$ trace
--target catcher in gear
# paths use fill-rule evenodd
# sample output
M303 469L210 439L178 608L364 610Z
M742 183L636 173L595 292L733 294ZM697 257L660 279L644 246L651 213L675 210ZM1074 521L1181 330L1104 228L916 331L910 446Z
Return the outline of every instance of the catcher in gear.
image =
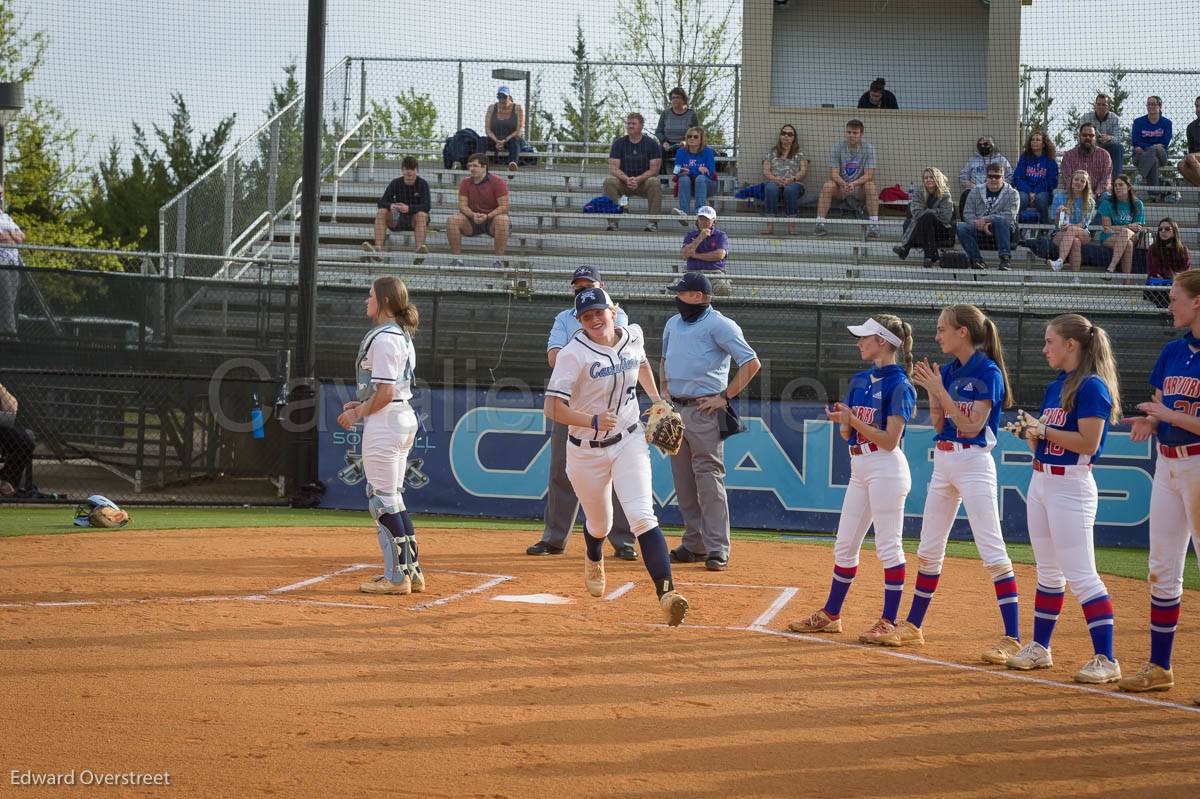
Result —
M725 487L724 438L737 430L737 421L730 407L730 399L738 395L759 371L760 363L754 350L748 345L739 326L710 305L714 287L702 271L690 271L669 289L676 292L677 314L667 321L663 335L660 381L665 397L673 403L681 415L682 439L678 451L672 454L671 463L676 495L685 526L682 544L672 552L672 559L681 563L704 562L708 570L719 571L727 569L730 546L730 519ZM731 381L729 377L731 361L736 361L738 369Z
M645 434L647 442L656 446L664 453L672 456L677 454L682 444L684 429L682 418L674 409L669 401L661 399L652 404L645 414L647 418L645 429Z
M582 327L559 352L545 394L544 413L549 420L568 426L566 472L584 510L586 553L583 576L588 593L597 598L604 595L606 583L602 544L613 526L612 499L614 490L641 548L644 564L655 585L660 607L669 626L680 625L688 609L688 602L674 587L667 545L654 512L650 454L640 429L637 389L639 384L655 403L660 395L645 354L643 333L638 325L616 326L616 308L604 288L588 288L576 295L575 314Z
M132 520L127 512L121 509L112 501L101 495L93 495L75 509L74 525L84 527L107 528L120 528L125 526Z

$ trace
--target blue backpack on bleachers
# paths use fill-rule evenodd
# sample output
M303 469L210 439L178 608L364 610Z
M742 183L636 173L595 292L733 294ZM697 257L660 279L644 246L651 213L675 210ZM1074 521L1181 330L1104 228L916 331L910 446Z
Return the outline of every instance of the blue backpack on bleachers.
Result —
M443 151L443 162L444 168L449 169L453 168L453 164L457 163L464 169L469 156L475 153L482 153L486 151L486 140L472 129L462 129L447 139Z

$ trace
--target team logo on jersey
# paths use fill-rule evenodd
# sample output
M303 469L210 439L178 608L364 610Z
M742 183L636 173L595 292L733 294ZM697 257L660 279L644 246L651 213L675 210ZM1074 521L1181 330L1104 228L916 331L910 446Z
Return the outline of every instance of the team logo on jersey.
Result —
M1163 395L1178 395L1193 398L1200 397L1200 378L1181 376L1171 376L1164 380Z
M973 409L974 401L967 401L965 402L955 402L960 412L967 416L971 414Z
M873 425L876 412L875 408L867 406L853 406L852 411L855 417L869 425Z
M616 364L605 366L601 366L600 362L594 361L589 368L589 377L595 379L614 376L619 373L636 369L640 366L640 361L633 359L622 357L620 361Z
M1047 426L1061 427L1066 424L1067 416L1066 410L1060 407L1046 409L1043 413Z

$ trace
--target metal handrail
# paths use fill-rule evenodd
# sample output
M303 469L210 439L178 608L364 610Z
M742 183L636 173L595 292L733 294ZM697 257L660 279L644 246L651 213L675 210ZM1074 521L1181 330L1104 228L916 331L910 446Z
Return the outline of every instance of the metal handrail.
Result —
M343 136L338 142L335 149L333 164L333 191L331 215L331 220L336 222L340 177L374 146L374 140L370 139L344 167L339 168L341 154L344 145L367 123L372 119L369 114L359 119Z

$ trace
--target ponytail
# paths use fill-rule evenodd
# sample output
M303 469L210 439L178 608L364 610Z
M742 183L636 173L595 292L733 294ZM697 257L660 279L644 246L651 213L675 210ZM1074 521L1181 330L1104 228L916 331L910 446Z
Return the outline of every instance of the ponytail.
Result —
M379 307L395 318L396 323L400 325L410 337L414 335L419 324L419 314L415 306L411 303L406 285L400 279L393 276L383 276L376 279L373 284L376 299Z
M985 315L983 327L984 333L983 349L990 359L994 361L1001 372L1005 393L1004 408L1012 408L1014 401L1010 381L1006 366L998 329L994 322Z
M1079 314L1066 314L1055 318L1048 325L1064 338L1076 341L1080 348L1079 365L1064 383L1061 400L1063 409L1069 411L1074 407L1074 399L1079 386L1086 377L1094 373L1105 382L1111 396L1112 404L1109 419L1110 423L1118 423L1121 413L1121 404L1117 366L1110 339L1105 330Z
M897 350L901 362L906 373L911 375L914 361L912 352L913 348L913 338L911 325L903 321L899 317L889 314L881 314L874 317L876 321L899 338L902 343Z
M966 328L973 346L983 351L997 366L1001 372L1005 394L1003 408L1011 408L1014 402L1010 381L1005 362L998 329L994 322L977 307L970 304L961 304L945 308L943 312L956 328Z

